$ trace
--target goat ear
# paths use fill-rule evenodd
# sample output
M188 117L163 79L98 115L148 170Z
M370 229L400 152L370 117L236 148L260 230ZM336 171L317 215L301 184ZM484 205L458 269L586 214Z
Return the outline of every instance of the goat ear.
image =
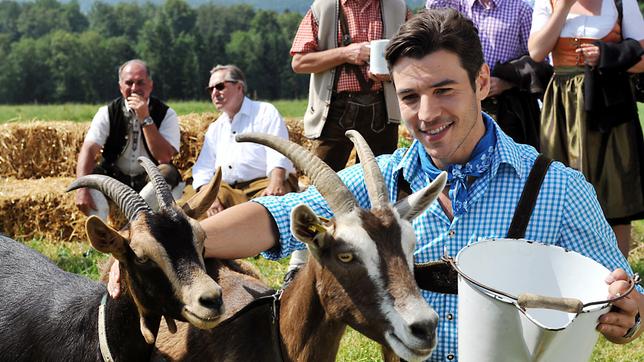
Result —
M294 236L299 240L307 244L310 248L319 249L323 247L325 239L324 234L328 231L316 214L307 206L303 204L300 204L293 209L291 213L291 230Z
M425 210L439 195L443 190L447 181L447 172L442 172L438 177L427 186L404 199L397 202L394 207L401 217L406 220L411 221Z
M109 226L100 218L96 216L90 216L86 222L87 235L93 247L99 251L105 253L113 254L118 260L120 255L124 255L128 245L127 240L114 229Z
M201 188L199 192L189 199L182 207L183 211L190 217L197 219L202 216L214 202L217 196L221 182L221 169L218 167L213 177L209 183Z

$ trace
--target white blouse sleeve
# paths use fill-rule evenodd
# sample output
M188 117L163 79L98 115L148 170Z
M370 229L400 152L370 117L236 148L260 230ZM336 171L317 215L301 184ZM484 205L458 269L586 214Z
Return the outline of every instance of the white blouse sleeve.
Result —
M534 6L533 11L531 31L530 32L531 34L541 30L546 24L552 14L552 8L550 4L550 0L536 0Z
M637 40L644 40L644 22L642 14L636 1L632 0L623 0L623 9L622 32L624 38L631 38Z

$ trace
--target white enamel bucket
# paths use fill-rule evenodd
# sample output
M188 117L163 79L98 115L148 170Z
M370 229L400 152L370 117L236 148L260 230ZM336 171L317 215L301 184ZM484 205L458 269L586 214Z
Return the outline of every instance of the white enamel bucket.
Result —
M464 362L501 361L566 361L588 361L598 337L595 329L599 316L609 311L611 300L607 300L608 286L604 281L609 272L604 266L578 253L555 246L522 240L508 239L490 239L464 247L451 263L458 273L458 346L459 360ZM637 282L632 278L631 286Z

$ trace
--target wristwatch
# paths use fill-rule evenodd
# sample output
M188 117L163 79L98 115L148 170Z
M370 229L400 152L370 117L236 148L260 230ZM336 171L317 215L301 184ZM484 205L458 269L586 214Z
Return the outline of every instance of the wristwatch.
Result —
M640 329L641 323L640 313L639 314L639 311L635 317L635 323L626 333L623 337L624 338L628 339L634 336L638 331Z
M152 117L148 116L142 122L142 127L148 126L154 124L154 119L153 121Z

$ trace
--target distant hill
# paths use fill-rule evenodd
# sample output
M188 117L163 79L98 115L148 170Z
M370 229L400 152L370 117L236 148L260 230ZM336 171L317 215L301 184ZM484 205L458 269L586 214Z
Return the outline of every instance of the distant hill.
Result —
M294 12L305 13L313 0L186 0L189 4L195 7L200 5L209 3L226 6L244 4L248 4L255 8L267 10L272 10L280 13L287 10ZM144 4L146 3L161 4L165 0L100 0L103 2L109 4L124 2ZM87 13L96 0L76 0L79 4L82 12ZM406 0L409 7L414 10L424 6L426 0ZM71 0L58 0L63 3L67 3ZM34 0L16 0L19 2L26 2Z

